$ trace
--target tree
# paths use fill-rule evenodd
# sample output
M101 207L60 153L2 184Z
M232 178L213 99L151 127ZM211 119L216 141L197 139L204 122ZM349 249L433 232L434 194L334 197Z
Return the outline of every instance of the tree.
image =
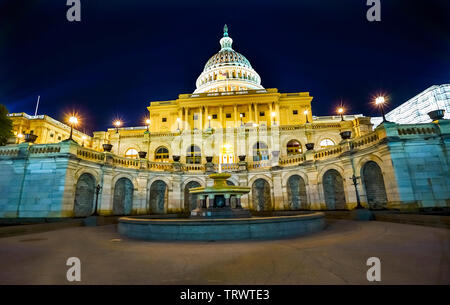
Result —
M12 122L12 120L7 116L8 112L7 107L1 104L0 105L0 146L2 146L6 144L9 138L13 136L12 127L13 127Z

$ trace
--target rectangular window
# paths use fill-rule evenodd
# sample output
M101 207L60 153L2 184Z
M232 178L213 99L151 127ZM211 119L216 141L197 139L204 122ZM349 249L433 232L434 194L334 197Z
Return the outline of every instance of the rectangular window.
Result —
M217 119L217 114L213 114L212 117L212 119Z
M259 115L261 116L265 116L265 112L260 112Z
M198 115L196 114L193 115L193 120L198 120Z
M231 113L227 113L226 116L226 118L231 118Z
M298 110L293 110L293 115L297 115L298 114Z
M167 122L167 118L163 117L165 118L162 118L162 122Z
M240 115L241 117L245 117L245 113L241 113Z

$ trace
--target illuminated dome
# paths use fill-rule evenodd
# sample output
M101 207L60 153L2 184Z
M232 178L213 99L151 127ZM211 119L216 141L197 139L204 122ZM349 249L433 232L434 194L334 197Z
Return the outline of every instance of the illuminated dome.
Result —
M196 81L196 89L194 93L214 92L235 91L245 90L264 89L261 85L261 79L257 72L252 68L250 63L245 56L233 50L232 47L233 40L228 35L228 29L226 24L224 27L224 34L220 41L221 50L210 58L206 64L203 71Z

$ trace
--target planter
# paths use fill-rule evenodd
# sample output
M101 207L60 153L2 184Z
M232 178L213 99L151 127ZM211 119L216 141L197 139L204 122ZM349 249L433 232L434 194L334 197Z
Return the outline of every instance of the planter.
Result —
M443 119L445 110L443 109L439 109L432 111L428 112L428 114L431 120L433 121Z
M342 140L350 139L351 137L351 131L342 131L344 132L340 132L340 137L341 135Z
M314 148L314 143L306 143L305 145L308 151L309 150L313 150Z
M36 141L37 137L37 135L31 134L25 134L24 136L24 140L25 142L34 143Z
M242 162L244 162L246 158L246 155L239 155L238 158L239 156L239 161Z
M144 159L146 158L147 152L143 151L140 151L138 152L139 158Z
M211 156L206 156L206 162L211 163L213 159L213 157Z
M104 151L107 152L111 152L111 150L113 146L112 144L103 144L102 146Z
M173 155L172 157L174 162L179 162L180 160L180 156L178 155Z

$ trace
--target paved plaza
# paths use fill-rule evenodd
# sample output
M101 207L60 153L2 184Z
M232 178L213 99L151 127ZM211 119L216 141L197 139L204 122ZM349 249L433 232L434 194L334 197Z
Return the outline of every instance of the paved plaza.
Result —
M381 261L381 284L450 284L450 230L438 228L375 221L363 222L344 220L327 220L327 228L322 232L308 236L290 239L265 241L213 242L146 242L128 239L118 234L115 225L96 227L76 227L47 232L0 238L0 284L71 284L66 279L66 260L70 257L78 257L81 261L81 284L373 284L366 280L366 260L370 257L378 257Z

